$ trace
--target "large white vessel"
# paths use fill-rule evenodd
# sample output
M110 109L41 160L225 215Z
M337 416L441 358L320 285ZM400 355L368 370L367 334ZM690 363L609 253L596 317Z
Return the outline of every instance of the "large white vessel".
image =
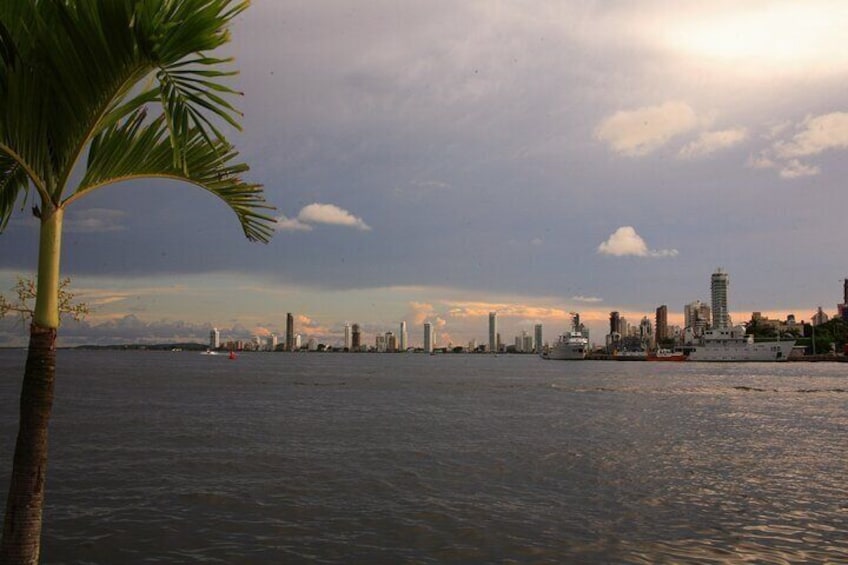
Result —
M558 360L578 360L585 359L589 351L589 342L588 333L579 319L579 314L573 313L572 318L571 330L567 333L560 335L556 343L550 348L545 356L547 359Z
M699 343L685 347L690 361L728 362L751 361L787 361L794 345L795 340L763 342L755 342L752 335L747 335L743 326L732 327L707 330Z

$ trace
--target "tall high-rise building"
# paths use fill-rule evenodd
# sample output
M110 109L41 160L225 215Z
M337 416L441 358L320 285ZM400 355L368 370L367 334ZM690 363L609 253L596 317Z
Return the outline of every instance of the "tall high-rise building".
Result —
M539 354L542 352L543 342L543 328L542 324L536 324L534 330L535 328L535 353Z
M609 335L622 334L621 319L620 313L617 311L611 311L609 317Z
M730 326L730 321L728 309L728 296L729 276L719 268L716 272L712 274L711 283L712 327L716 329L726 328Z
M397 344L397 338L393 332L385 332L385 350L392 353L396 352L398 347Z
M217 328L213 328L210 332L210 338L209 347L212 349L216 349L220 348L220 333Z
M286 334L285 351L292 351L295 349L294 344L294 322L292 313L287 313L286 324Z
M641 321L639 325L639 335L641 342L651 348L654 344L654 334L651 322L647 316L644 316Z
M354 351L360 351L362 344L362 339L360 327L358 324L354 323L352 326L350 347L347 349Z
M351 351L353 347L352 338L352 333L350 324L346 322L344 328L344 350ZM354 324L354 329L358 329L358 325Z
M843 285L843 302L837 305L837 317L844 321L848 322L848 278L845 278Z
M662 305L656 309L655 331L655 335L657 343L667 340L669 336L667 318L667 312L668 310L666 305Z
M425 322L423 327L424 329L423 341L424 343L424 351L427 353L432 353L434 350L434 342L433 327L430 322Z
M498 352L498 339L497 316L497 312L489 312L489 352Z
M699 300L697 300L684 306L684 328L691 328L695 335L702 335L704 330L710 326L711 313L710 305L704 304Z
M407 325L405 321L400 322L399 343L399 350L403 352L407 350L408 346L408 336Z

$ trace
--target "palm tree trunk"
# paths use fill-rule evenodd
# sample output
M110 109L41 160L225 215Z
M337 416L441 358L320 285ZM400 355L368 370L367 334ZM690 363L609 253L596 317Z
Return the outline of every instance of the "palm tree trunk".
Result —
M38 563L48 446L48 425L53 399L55 368L55 328L45 328L32 324L30 332L30 343L20 401L20 420L4 523L2 543L0 547L0 564L33 564Z
M37 564L39 557L45 482L47 463L48 427L53 401L56 360L55 343L59 318L58 305L59 267L63 210L56 209L42 218L40 237L38 283L35 312L30 330L30 342L21 393L19 428L6 507L2 540L0 544L0 564Z

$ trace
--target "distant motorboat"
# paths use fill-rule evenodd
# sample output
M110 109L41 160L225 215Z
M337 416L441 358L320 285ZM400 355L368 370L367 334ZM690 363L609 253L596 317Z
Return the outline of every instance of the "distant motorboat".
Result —
M648 354L646 359L647 361L668 362L682 362L687 360L686 354L682 351L666 349L658 349L657 351Z
M219 355L219 352L209 349L205 350L207 351L201 352L201 355Z

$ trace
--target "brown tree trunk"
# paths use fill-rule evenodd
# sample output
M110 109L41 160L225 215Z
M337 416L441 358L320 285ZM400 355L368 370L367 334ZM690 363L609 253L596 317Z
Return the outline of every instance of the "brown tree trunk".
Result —
M21 393L19 428L3 528L2 543L0 547L0 563L5 565L38 564L39 557L48 445L48 425L53 402L56 355L55 347L56 329L41 327L32 323L30 333L30 343Z

